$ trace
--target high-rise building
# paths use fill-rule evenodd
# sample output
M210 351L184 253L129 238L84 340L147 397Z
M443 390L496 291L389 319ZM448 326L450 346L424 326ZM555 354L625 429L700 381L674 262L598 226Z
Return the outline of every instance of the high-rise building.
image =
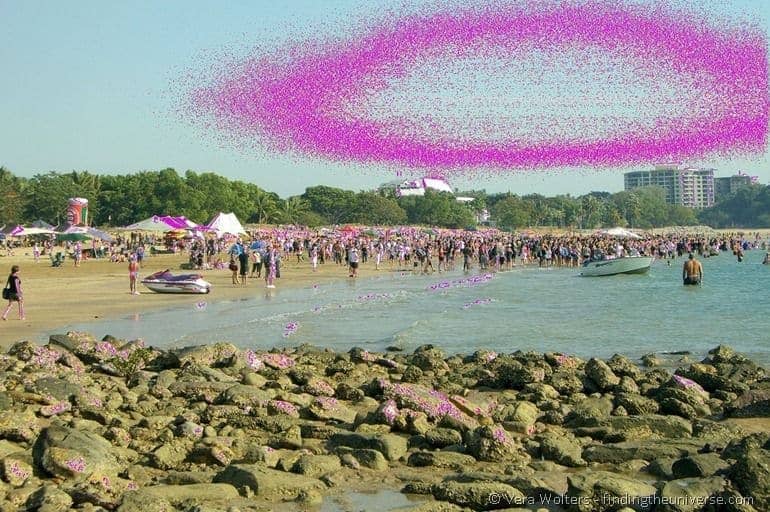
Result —
M748 186L755 182L755 177L740 172L737 174L732 176L715 178L715 196L716 200L719 200L743 187Z
M714 205L714 169L701 169L683 166L679 164L657 164L653 170L629 172L624 175L624 190L629 190L640 187L657 186L664 190L666 203L673 204L694 208L705 208Z

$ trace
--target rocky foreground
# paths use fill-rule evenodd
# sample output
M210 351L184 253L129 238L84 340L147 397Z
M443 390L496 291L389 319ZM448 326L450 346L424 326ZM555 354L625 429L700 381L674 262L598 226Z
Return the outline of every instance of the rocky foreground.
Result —
M108 337L100 341L82 333L52 336L47 346L19 342L0 358L0 510L239 511L311 509L329 494L352 488L393 488L425 497L412 511L509 510L634 511L770 511L770 379L764 369L725 346L716 347L702 363L682 365L674 372L655 366L655 357L647 357L642 368L619 354L606 361L555 354L477 352L472 355L446 357L438 348L423 345L412 354L375 354L357 348L342 354L305 346L290 351L257 353L224 343L165 352Z

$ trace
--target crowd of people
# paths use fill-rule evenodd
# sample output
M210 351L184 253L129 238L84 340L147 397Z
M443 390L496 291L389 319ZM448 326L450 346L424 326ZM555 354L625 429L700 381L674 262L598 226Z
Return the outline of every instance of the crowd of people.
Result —
M426 232L411 229L406 232L376 234L295 232L275 230L271 232L252 232L248 243L239 239L228 251L232 264L239 267L242 284L248 271L248 263L252 262L251 274L259 277L262 264L267 268L267 262L284 258L310 262L311 271L318 271L320 265L332 264L349 267L349 277L356 278L359 265L373 264L375 269L408 270L426 273L449 271L459 267L465 272L477 267L481 270L507 270L519 265L536 265L540 267L577 267L585 261L639 255L651 256L665 260L693 253L707 258L728 250L741 262L746 250L767 246L758 233L748 237L736 234L707 236L678 235L663 235L620 239L598 235L519 235L490 230L482 232L466 231Z
M483 271L509 270L517 266L560 267L579 267L584 261L639 255L670 261L677 257L692 254L707 258L723 252L731 252L741 262L746 250L767 246L759 234L697 235L656 235L637 238L616 238L599 235L564 234L560 235L519 235L492 230L478 231L448 230L439 231L404 228L400 230L313 231L301 229L280 229L252 231L236 239L214 239L180 240L174 251L188 251L190 269L228 269L232 271L232 286L244 286L249 278L264 279L266 287L273 288L280 275L282 261L308 262L311 272L317 272L326 264L346 267L350 278L357 278L361 265L388 270L428 273L450 271L457 269L467 272L477 269ZM702 268L697 261L690 265L700 268L698 283L702 277Z
M519 266L558 267L579 267L584 261L639 255L645 255L669 261L690 253L706 258L729 251L741 262L747 249L768 248L759 233L750 234L678 235L653 235L636 238L617 238L596 234L514 234L491 229L479 231L406 228L382 230L367 229L319 230L275 228L251 231L238 237L176 239L141 233L121 233L112 242L92 241L68 241L56 247L51 240L30 241L36 263L42 255L49 254L53 265L60 264L62 252L73 260L75 266L79 266L84 257L105 258L118 263L129 262L130 293L137 294L136 281L146 254L160 251L189 254L188 267L194 270L230 269L233 286L244 286L249 278L264 279L266 287L274 289L284 261L309 262L310 272L317 272L325 265L345 266L350 278L357 278L361 265L388 270L428 273L461 270L500 271Z

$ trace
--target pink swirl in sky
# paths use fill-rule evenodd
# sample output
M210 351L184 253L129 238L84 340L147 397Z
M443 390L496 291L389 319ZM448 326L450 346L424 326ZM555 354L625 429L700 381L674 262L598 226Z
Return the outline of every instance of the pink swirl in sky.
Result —
M336 161L459 173L469 169L517 170L583 166L616 166L763 153L766 147L769 109L766 37L758 28L720 24L706 16L653 5L634 5L598 0L558 2L494 3L481 7L429 10L380 21L339 41L296 43L222 67L209 82L192 91L192 102L196 117L208 118L226 136L284 152Z

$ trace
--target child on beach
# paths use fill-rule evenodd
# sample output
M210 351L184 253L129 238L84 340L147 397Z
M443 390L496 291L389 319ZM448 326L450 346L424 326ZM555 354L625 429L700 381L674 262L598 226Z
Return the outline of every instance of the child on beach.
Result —
M131 255L128 267L129 272L130 294L135 295L140 295L136 288L136 283L138 275L139 266L135 256Z
M239 284L238 275L238 265L235 260L236 259L232 256L231 255L228 267L231 272L232 272L232 277L231 275L233 285L237 285Z
M257 278L261 278L262 262L262 257L259 249L254 247L251 251L250 256L252 264L251 273L250 277L253 278L255 273Z

